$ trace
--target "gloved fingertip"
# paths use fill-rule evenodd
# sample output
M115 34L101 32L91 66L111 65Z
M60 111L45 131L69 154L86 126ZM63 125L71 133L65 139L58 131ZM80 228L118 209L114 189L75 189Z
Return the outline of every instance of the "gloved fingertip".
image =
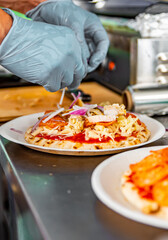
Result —
M78 86L77 87L73 86L75 87L68 86L68 90L72 91L73 90L77 88Z
M99 66L102 61L99 59L100 60L96 59L94 61L94 58L92 58L88 63L88 72L92 72L93 71Z
M76 83L78 82L74 83L73 83L69 86L68 87L69 90L73 90L79 87L79 86L81 82L80 80L80 82Z
M60 84L58 87L58 84L54 85L56 84L48 85L50 84L46 84L42 86L49 92L55 92L61 89L61 88Z
M52 88L43 86L48 92L54 92L56 91Z
M88 66L88 73L92 72L99 66Z

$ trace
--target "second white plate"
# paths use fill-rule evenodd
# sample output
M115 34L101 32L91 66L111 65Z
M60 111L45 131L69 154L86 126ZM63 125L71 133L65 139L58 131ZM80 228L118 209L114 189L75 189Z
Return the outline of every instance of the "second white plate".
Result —
M133 150L118 154L107 159L97 166L92 175L91 181L93 190L99 199L107 206L111 209L124 216L130 219L149 225L161 228L168 229L168 221L167 221L155 216L149 215L143 213L128 202L123 195L121 189L121 177L125 171L129 170L129 165L133 163L139 162L141 160L146 156L150 154L150 150L157 150L163 148L168 147L168 146L158 146L156 147L150 147Z

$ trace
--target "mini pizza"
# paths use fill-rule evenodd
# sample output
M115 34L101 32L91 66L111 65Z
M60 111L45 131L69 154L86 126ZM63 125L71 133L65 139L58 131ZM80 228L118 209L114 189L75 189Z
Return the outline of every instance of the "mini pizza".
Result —
M168 220L168 147L160 150L155 151L151 151L151 154L146 157L139 162L135 164L131 164L129 169L122 177L121 181L122 191L127 200L132 204L143 212L143 213L150 214L161 217Z
M60 108L55 111L48 111L40 118L36 124L28 129L25 134L25 140L29 143L41 146L60 149L69 149L88 150L107 149L125 147L139 144L148 140L150 133L145 124L135 115L131 113L127 113L124 105L115 104L111 105L100 106L96 104L84 104L77 96L69 108L69 109Z

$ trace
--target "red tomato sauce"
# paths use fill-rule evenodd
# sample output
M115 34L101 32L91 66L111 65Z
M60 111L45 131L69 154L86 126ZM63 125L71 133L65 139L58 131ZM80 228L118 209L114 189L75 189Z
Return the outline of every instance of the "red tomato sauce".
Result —
M109 137L105 137L101 138L101 140L93 138L91 138L88 140L85 139L85 134L83 133L78 133L73 136L69 136L69 137L65 135L59 135L55 136L44 134L39 134L35 136L40 137L47 139L56 140L64 140L76 142L83 143L105 143L110 141L112 139Z
M127 137L119 135L118 135L113 139L117 142L121 142L120 141L128 139L127 138Z
M46 139L57 140L64 140L76 142L83 143L106 143L110 141L111 139L112 138L103 136L101 139L101 140L93 138L91 138L88 140L85 139L85 135L82 131L82 133L75 134L74 136L69 136L69 137L65 135L55 135L57 136L44 134L39 133L39 134L35 136L37 137L41 137ZM126 140L127 138L120 135L118 135L113 139L118 142L119 142L123 140Z
M152 192L152 186L147 187L145 188L139 187L135 185L137 190L138 190L138 194L143 198L147 199L148 200L154 200L154 198ZM128 177L127 182L133 183L134 185L134 182L132 178L133 178L133 173L131 173Z

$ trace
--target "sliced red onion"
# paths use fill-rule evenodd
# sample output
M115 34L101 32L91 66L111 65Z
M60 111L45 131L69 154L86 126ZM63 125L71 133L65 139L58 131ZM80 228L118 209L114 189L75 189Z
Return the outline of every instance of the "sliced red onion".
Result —
M75 101L76 97L74 93L71 93L71 94L73 97Z
M85 115L88 110L87 108L83 108L69 112L70 115L81 115L81 116Z
M67 113L62 114L62 116L71 115L71 114L78 115L85 115L88 109L83 107L81 107L77 106L80 107L76 109L76 108L73 110Z
M49 113L46 114L39 119L32 128L31 133L35 131L35 130L43 119L51 114Z
M39 120L38 120L32 128L31 133L33 133L35 131L39 124L42 120L44 117L43 117Z
M10 130L20 134L23 134L23 131L13 128L10 128Z
M57 110L50 114L47 118L43 120L43 123L45 123L58 114L63 111L64 111L64 108L61 108Z
M81 96L81 92L79 90L77 97L76 98L72 103L69 108L70 110L79 98ZM74 93L74 95L75 95L75 94Z
M103 112L104 112L104 107L102 106L97 105L97 108Z
M76 115L82 115L82 116L86 114L87 112L89 115L89 111L92 109L96 108L97 106L97 104L86 104L82 107L75 105L73 107L74 110L71 111L62 115L62 116L69 115L73 115L71 114Z

